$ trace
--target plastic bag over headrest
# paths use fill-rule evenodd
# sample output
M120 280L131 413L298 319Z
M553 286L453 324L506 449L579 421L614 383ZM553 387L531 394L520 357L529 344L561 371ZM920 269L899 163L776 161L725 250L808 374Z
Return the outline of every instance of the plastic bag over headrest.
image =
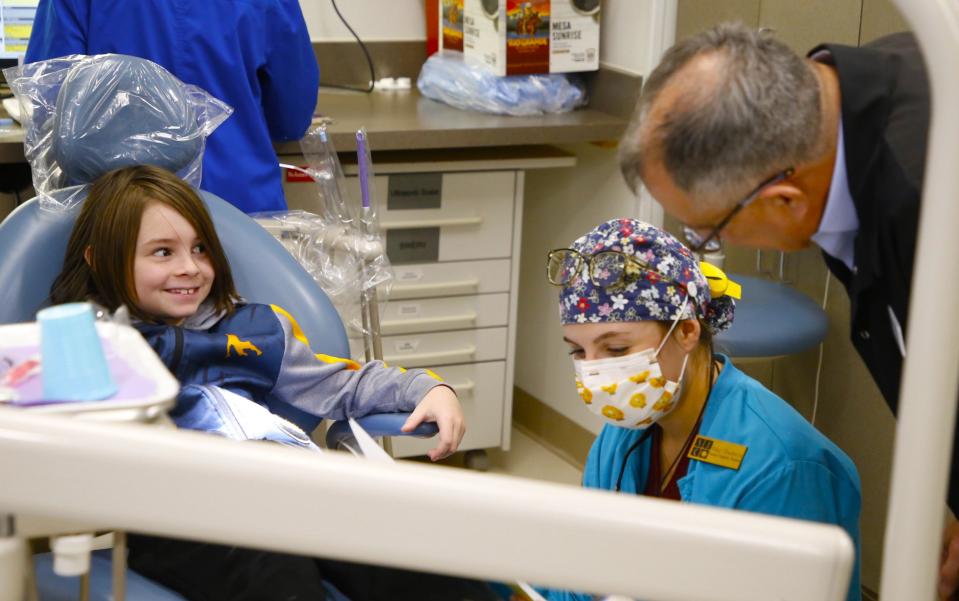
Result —
M179 172L201 153L203 145L202 129L196 118L196 112L181 83L167 71L144 59L122 55L110 55L78 65L70 70L58 93L52 143L53 156L70 183L89 183L110 170L134 164L148 164Z
M26 130L25 153L33 171L34 186L42 204L49 208L69 208L85 196L85 187L109 170L136 164L159 166L175 173L192 185L199 187L205 139L233 110L198 87L183 83L159 65L145 59L125 55L107 54L92 56L77 55L44 61L6 70L5 74L21 106Z

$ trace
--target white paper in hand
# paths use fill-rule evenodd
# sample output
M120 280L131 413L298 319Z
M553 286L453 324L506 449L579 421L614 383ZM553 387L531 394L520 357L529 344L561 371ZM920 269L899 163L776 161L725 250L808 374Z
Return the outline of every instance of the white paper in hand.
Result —
M525 582L521 581L517 581L516 583L525 595L532 601L546 601L532 586Z
M350 418L349 423L353 435L366 459L382 463L395 463L394 459L379 446L376 442L358 423L355 419Z

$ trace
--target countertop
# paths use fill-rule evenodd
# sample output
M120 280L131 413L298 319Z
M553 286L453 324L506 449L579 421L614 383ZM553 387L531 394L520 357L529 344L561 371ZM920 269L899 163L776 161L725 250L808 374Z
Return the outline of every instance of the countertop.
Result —
M571 143L614 140L621 135L627 124L626 120L589 107L567 113L527 117L500 116L458 109L422 96L415 90L405 92L376 92L369 94L350 92L321 92L318 101L318 114L331 119L329 128L336 151L356 151L355 132L362 127L366 129L371 148L379 150L401 150ZM299 146L296 142L274 144L278 154L299 154Z
M371 148L375 150L409 150L579 143L617 140L627 125L627 118L591 106L567 113L530 117L501 116L457 109L421 96L416 89L409 91L387 91L365 94L357 92L320 90L315 123L329 118L333 143L337 151L356 151L355 131L362 127L366 129ZM23 162L23 129L15 126L0 128L0 163ZM301 154L298 141L275 143L277 155ZM601 105L602 95L594 90L594 105ZM618 95L622 95L630 85L619 87Z

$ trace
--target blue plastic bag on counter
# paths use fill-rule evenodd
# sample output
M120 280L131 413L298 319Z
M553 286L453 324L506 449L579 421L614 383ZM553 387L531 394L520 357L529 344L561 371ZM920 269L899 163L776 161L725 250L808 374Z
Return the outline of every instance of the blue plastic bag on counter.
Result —
M463 55L457 52L443 51L430 56L421 70L417 83L420 92L425 96L448 104L461 109L469 109L490 113L522 116L567 112L586 103L585 89L561 74L543 74L508 76L499 76L490 72L480 64L464 60Z

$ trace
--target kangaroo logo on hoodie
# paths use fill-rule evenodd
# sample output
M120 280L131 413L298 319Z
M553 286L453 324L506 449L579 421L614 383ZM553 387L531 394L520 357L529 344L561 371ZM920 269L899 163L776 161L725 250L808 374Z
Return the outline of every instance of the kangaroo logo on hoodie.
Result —
M236 352L236 355L242 357L246 357L248 351L255 352L257 356L262 355L262 351L255 346L251 341L242 340L237 336L233 334L228 334L227 336L226 357L230 357L231 349Z

